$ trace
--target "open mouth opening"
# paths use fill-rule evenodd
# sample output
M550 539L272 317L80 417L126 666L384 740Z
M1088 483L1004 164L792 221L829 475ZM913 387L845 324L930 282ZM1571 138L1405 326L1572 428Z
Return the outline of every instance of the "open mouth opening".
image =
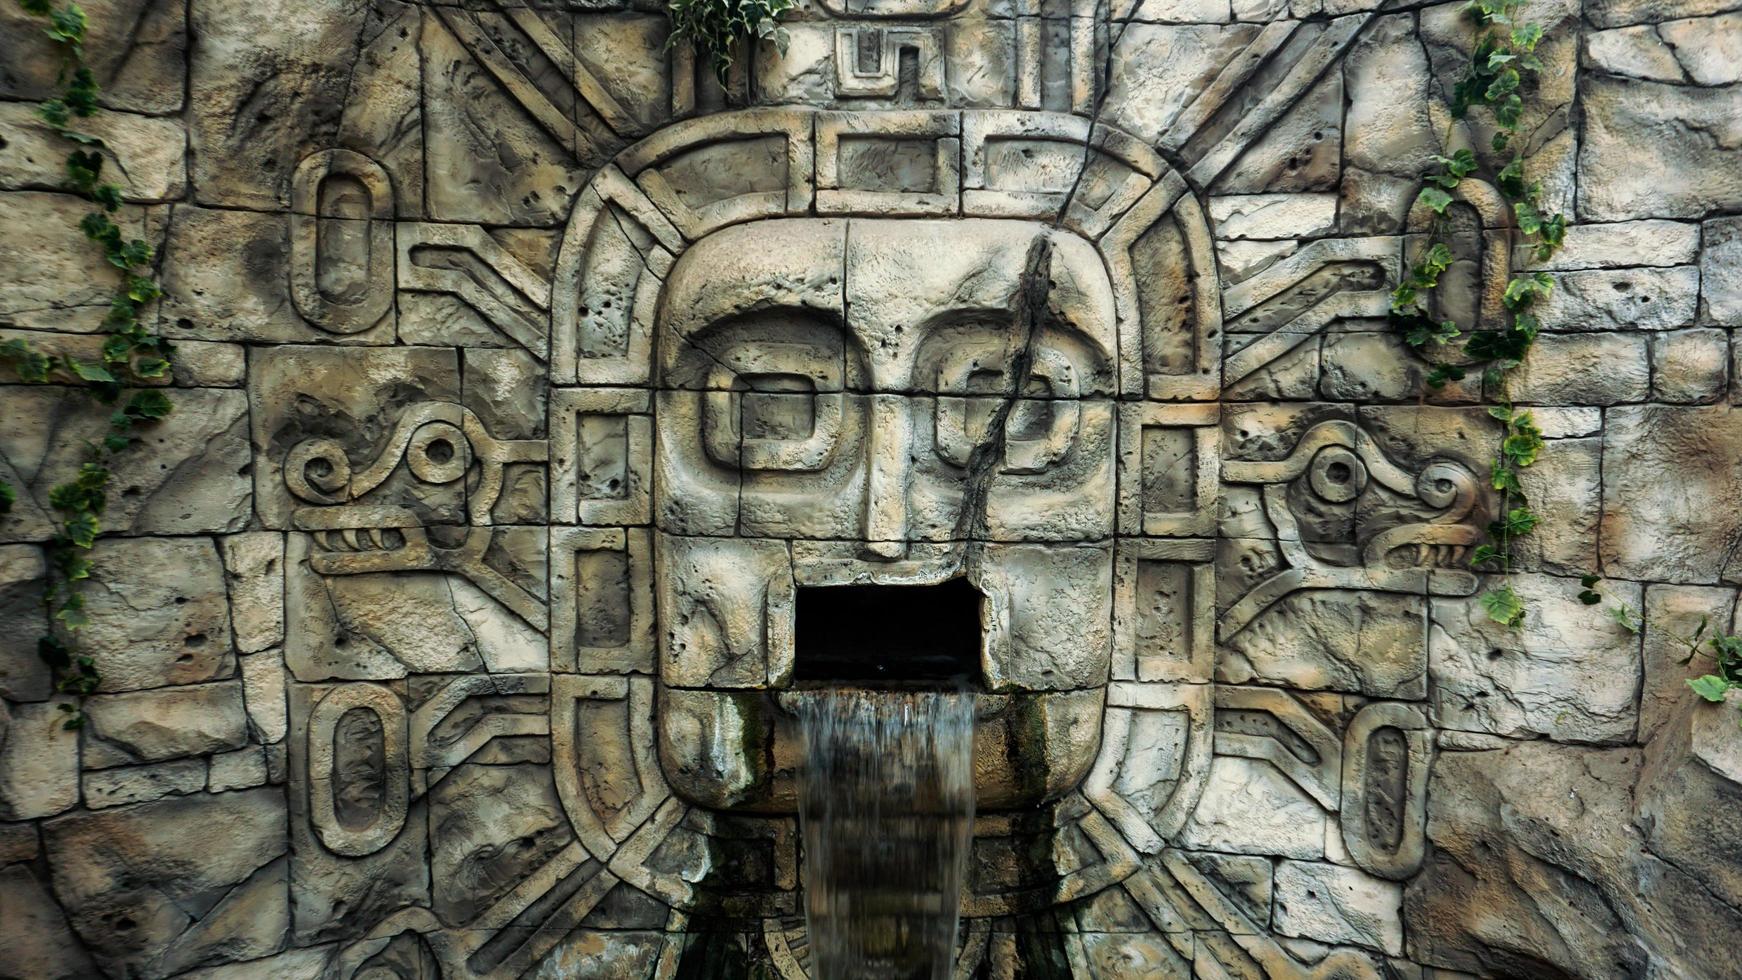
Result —
M954 689L980 686L982 594L964 579L957 578L935 585L861 585L801 587L796 592L794 681L803 686L842 684L867 687Z

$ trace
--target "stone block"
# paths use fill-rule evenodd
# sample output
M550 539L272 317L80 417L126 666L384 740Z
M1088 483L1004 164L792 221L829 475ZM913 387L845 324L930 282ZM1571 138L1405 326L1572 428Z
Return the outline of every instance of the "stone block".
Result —
M1281 934L1333 944L1350 944L1377 949L1390 955L1403 954L1404 937L1401 913L1403 886L1356 870L1326 863L1283 860L1276 865L1274 884L1275 926Z
M1546 331L1555 332L1635 329L1658 330L1690 326L1696 318L1700 274L1693 264L1667 268L1624 268L1579 270L1554 274L1555 289L1534 308Z
M85 238L78 225L91 208L87 202L69 194L22 192L0 194L0 222L12 232L0 239L0 323L19 328L84 333L99 331L121 280L119 271L107 262L102 251ZM167 208L125 205L112 218L126 240L141 239L160 252Z
M1570 742L1623 745L1633 740L1638 717L1636 695L1642 674L1638 640L1619 625L1593 613L1576 599L1579 580L1521 573L1508 582L1529 607L1522 626L1512 628L1493 622L1476 599L1434 601L1428 642L1436 726L1516 738L1541 737ZM1611 599L1639 608L1641 590L1636 584L1611 582L1606 586Z
M1708 213L1742 206L1742 177L1726 148L1742 138L1742 87L1701 88L1595 75L1588 80L1583 93L1584 141L1579 153L1580 221L1610 221L1649 217L1698 218ZM1649 143L1655 155L1647 165L1640 160L1641 134L1652 134Z
M56 894L76 931L99 964L111 971L124 964L138 977L163 978L196 966L260 957L278 952L286 938L289 924L283 791L264 788L226 794L168 799L117 810L68 816L45 824L44 831ZM134 924L129 929L114 928L122 918Z
M1624 402L1642 401L1649 396L1651 367L1647 337L1635 334L1607 333L1583 334L1544 334L1540 335L1521 367L1508 377L1506 393L1516 402L1526 404L1604 406Z
M1742 530L1742 429L1732 406L1702 407L1643 406L1613 408L1607 415L1603 471L1604 495L1603 573L1616 578L1701 584L1742 580L1742 562L1735 557Z
M78 802L78 731L65 728L73 703L69 698L22 704L0 703L0 773L0 819L25 820L51 816L69 809Z
M95 696L85 702L86 713L84 766L91 769L170 759L190 755L203 755L240 747L247 739L242 684L233 681Z
M248 532L219 538L219 545L223 555L230 600L232 622L238 653L255 653L282 643L284 636L284 536L277 532Z
M165 762L90 771L84 774L81 785L86 805L90 810L99 810L200 793L207 785L207 762L203 759L182 759Z
M136 427L137 444L112 458L109 502L102 519L104 530L141 534L187 534L240 529L249 519L252 505L246 400L239 391L220 389L178 389L170 395L174 407L169 417ZM0 537L47 538L55 521L48 498L53 486L70 481L87 459L86 443L98 442L109 433L109 411L94 405L76 391L58 386L0 386L0 410L19 422L0 434L0 474L10 468L20 499ZM46 447L38 439L47 430L59 435Z
M88 16L84 58L101 90L100 104L108 108L156 115L173 114L184 106L188 4L181 0L94 0L80 4ZM43 20L13 5L0 12L0 32L12 42L0 56L0 94L12 99L41 100L58 93L64 62L60 48L42 34Z
M1703 252L1700 265L1701 309L1703 320L1722 326L1742 326L1742 218L1722 218L1706 222L1702 227Z
M1667 403L1714 403L1722 398L1729 383L1730 339L1728 331L1706 328L1674 331L1656 334L1651 338L1652 394L1654 400Z
M96 659L104 692L129 691L168 685L194 684L231 677L235 669L235 656L230 634L230 618L220 558L211 538L113 538L94 551L92 577L83 590L90 622L79 634L81 649Z
M101 110L90 118L76 121L78 131L100 138L105 145L98 151L105 161L99 178L118 184L124 200L137 203L157 203L179 198L187 191L185 134L178 121ZM0 102L0 190L62 190L66 182L65 162L74 145L55 134L36 114L34 104Z

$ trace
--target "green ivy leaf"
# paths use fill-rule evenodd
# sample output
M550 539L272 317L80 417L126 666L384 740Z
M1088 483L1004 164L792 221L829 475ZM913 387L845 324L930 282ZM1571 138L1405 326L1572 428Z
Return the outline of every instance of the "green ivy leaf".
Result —
M90 548L101 528L95 516L89 513L82 513L64 522L63 529L68 539L77 547ZM72 599L80 598L75 595Z
M68 363L74 374L82 380L96 382L116 382L114 377L102 364L89 363L73 358L68 358Z
M1731 686L1727 681L1720 677L1713 675L1705 675L1698 678L1689 679L1685 682L1694 692L1707 701L1712 702L1722 702Z
M162 419L173 412L173 405L167 395L160 391L153 389L135 393L125 407L126 414L137 419Z
M1455 199L1444 190L1433 186L1425 186L1418 196L1418 202L1424 204L1439 214L1445 214L1448 207Z
M1505 515L1488 524L1488 534L1498 539L1505 540L1529 534L1540 522L1540 517L1526 507L1517 507L1507 511Z
M1522 600L1508 583L1481 595L1479 600L1482 607L1492 621L1513 628L1518 627L1522 622L1527 610Z

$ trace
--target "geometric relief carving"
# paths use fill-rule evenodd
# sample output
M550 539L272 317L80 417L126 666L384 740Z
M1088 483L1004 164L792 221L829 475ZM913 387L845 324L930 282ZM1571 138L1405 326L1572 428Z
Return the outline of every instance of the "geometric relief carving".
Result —
M1113 679L1205 683L1211 679L1215 646L1214 542L1206 540L1166 540L1121 537L1117 543L1115 631Z
M1130 845L1146 853L1157 852L1179 833L1200 797L1209 772L1213 743L1211 721L1215 707L1211 684L1156 684L1116 682L1109 689L1101 751L1084 785L1083 794L1113 822Z
M290 293L299 314L323 330L341 335L367 331L391 316L394 298L394 192L389 178L381 165L354 150L334 149L312 153L299 162L291 182L290 243Z
M1462 555L1479 540L1474 513L1480 502L1480 487L1473 472L1461 462L1443 458L1428 463L1413 475L1391 460L1363 428L1350 419L1319 422L1303 434L1282 460L1225 460L1220 467L1225 484L1250 486L1259 494L1240 531L1244 542L1224 542L1224 547L1263 545L1280 556L1272 567L1243 576L1249 583L1238 592L1219 595L1219 638L1224 644L1280 600L1302 589L1339 589L1411 594L1468 595L1476 589L1476 576L1463 568Z
M323 845L335 853L352 858L372 854L393 840L405 822L410 795L406 712L398 696L389 689L371 683L352 683L331 688L317 703L307 719L307 764L310 820Z
M835 112L817 114L816 127L817 208L819 213L950 214L957 210L960 190L960 115L953 113L863 113Z
M936 28L914 27L865 27L837 27L835 35L835 90L838 95L858 97L892 97L898 95L902 55L911 55L916 63L917 86L914 94L918 99L935 100L944 96L945 63L940 53L942 31Z
M1272 363L1340 319L1384 317L1389 309L1389 283L1397 281L1402 240L1394 237L1315 239L1297 252L1224 289L1222 303L1227 329L1227 354L1222 368L1224 385L1233 386Z
M1215 748L1218 755L1250 758L1269 763L1329 811L1338 811L1342 773L1342 742L1326 722L1309 710L1294 694L1284 690L1223 684L1216 686Z
M1220 436L1218 406L1140 403L1120 406L1120 530L1127 534L1179 536L1204 536L1214 532L1216 521L1216 495Z
M547 327L551 284L500 245L482 226L444 223L402 222L396 227L398 287L405 292L448 294L457 298L487 325L524 348L541 362L548 356Z
M1342 783L1341 830L1352 861L1371 874L1397 880L1407 879L1419 869L1425 856L1426 806L1434 736L1424 712L1415 706L1393 702L1377 702L1364 706L1349 723L1344 739Z
M552 392L550 413L552 512L560 521L572 520L587 526L647 525L651 518L652 422L649 393L641 390L607 389L559 389Z
M655 618L651 534L647 528L551 528L552 598L551 670L586 674L619 673L651 674L655 667Z

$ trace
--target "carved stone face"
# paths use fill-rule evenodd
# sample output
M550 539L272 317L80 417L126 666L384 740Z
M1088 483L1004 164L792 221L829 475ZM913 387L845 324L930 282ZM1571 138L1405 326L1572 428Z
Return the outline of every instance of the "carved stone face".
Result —
M1029 221L794 218L724 228L689 248L668 277L659 308L655 505L659 575L659 743L664 772L681 795L709 807L790 812L794 745L783 723L783 693L794 686L794 590L851 584L928 585L963 576L982 593L977 793L983 809L1032 805L1077 786L1096 756L1111 652L1115 445L1113 293L1100 258L1084 240ZM1048 313L1023 359L1015 307L1027 252L1039 236L1053 236ZM976 473L975 450L1000 434L1005 442ZM901 649L890 649L889 674L902 677ZM1020 387L1009 376L1020 360L1029 365Z

